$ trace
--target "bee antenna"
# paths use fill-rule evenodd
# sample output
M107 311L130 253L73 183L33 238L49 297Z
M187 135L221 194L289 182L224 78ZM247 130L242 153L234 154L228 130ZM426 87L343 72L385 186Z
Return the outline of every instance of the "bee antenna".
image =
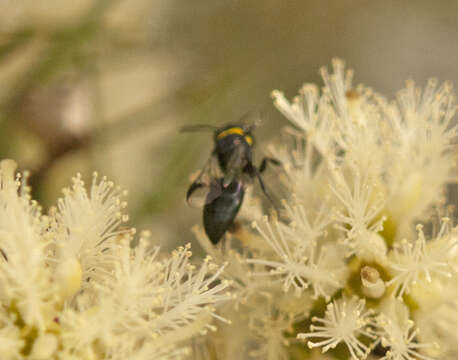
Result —
M180 128L180 132L190 132L205 131L209 131L207 130L213 131L219 129L215 126L206 124L199 124L197 125L189 125L183 126Z
M247 132L251 132L262 123L262 119L264 115L261 111L257 110L253 111L248 112L242 116L240 122L245 125L243 125L243 129Z

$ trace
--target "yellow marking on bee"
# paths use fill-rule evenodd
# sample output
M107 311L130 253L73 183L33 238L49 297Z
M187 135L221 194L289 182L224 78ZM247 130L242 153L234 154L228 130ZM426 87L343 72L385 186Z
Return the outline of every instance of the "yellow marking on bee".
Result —
M219 134L218 135L216 139L219 140L225 137L230 135L237 134L243 136L248 144L251 145L252 145L253 141L252 137L248 135L245 135L245 133L242 128L238 127L235 127L225 130Z
M245 134L243 130L244 129L242 129L238 127L234 127L223 131L217 136L217 140L221 139L227 136L234 134L238 134L243 136Z

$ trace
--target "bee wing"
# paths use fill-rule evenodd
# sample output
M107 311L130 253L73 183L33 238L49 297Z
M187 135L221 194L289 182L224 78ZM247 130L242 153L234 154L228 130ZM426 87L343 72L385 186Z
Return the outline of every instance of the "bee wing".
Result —
M212 203L215 199L221 195L222 191L222 186L220 182L216 179L209 184L197 183L196 182L192 183L187 193L186 197L188 204L192 207L202 207L207 204Z
M236 178L240 177L246 164L250 161L247 157L246 149L242 146L237 146L234 150L230 158L226 167L226 171L224 175L223 182L223 186L226 187Z
M180 132L190 132L209 131L214 131L218 128L217 127L212 125L206 124L199 124L195 125L187 125L183 126L180 128Z
M248 132L251 131L257 127L262 123L262 118L264 118L264 115L259 111L254 110L246 113L239 120L242 125L243 130Z
M186 196L186 200L191 207L201 207L211 202L220 195L222 191L220 178L221 176L218 164L214 154L211 156L197 177L189 187Z

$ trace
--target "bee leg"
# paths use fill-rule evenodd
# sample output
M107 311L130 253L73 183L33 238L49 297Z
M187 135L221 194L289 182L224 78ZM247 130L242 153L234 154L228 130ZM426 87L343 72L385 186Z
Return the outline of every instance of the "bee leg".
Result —
M188 189L186 195L186 200L189 204L189 200L191 196L196 190L205 186L205 182L203 181L202 180L203 176L212 171L212 160L215 155L215 151L213 151L210 157L198 175Z
M254 166L250 161L245 169L245 172L252 178L256 177L257 178L260 185L261 189L266 197L267 197L277 211L277 208L273 200L268 193L265 186L261 176L261 171L255 166ZM266 163L268 160L265 159L271 159L269 158L265 158L262 163ZM274 159L273 159L271 160L275 160L276 163L278 161ZM264 165L264 170L266 166L267 165Z
M198 182L193 182L188 189L186 195L186 199L189 203L189 198L191 197L192 193L198 189L204 186L202 183Z
M258 169L259 173L263 173L264 172L266 168L268 163L271 163L272 165L279 166L281 165L281 162L273 158L268 157L264 157Z
M264 183L262 179L261 174L259 170L253 166L252 167L253 175L257 178L260 185L261 189L264 194L268 199L271 203L277 212L278 212L277 206L267 191Z
M255 176L256 176L259 182L261 189L267 198L273 203L273 201L269 194L267 192L263 181L261 175L257 170Z

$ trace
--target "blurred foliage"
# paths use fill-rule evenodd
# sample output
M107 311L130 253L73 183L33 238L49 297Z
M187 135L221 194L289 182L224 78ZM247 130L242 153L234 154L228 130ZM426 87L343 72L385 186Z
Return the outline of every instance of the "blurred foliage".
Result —
M190 225L199 221L200 213L185 206L183 199L191 172L199 168L211 150L211 137L207 134L178 134L180 125L203 123L220 124L236 120L249 111L262 111L265 123L257 131L259 159L266 144L284 123L271 105L270 92L277 87L292 95L303 82L319 82L318 68L329 63L333 56L343 57L356 72L357 82L363 82L386 94L394 94L408 76L420 82L431 76L454 81L457 77L458 2L454 0L409 2L392 0L379 2L365 0L337 1L223 0L219 1L137 0L75 0L71 2L25 0L20 2L5 0L0 6L0 127L0 158L14 157L22 168L30 169L34 195L44 204L53 203L59 194L55 192L78 171L86 175L96 169L130 190L130 213L134 214L133 223L142 228L154 228L158 241L166 242L171 249L177 241L183 242L183 234L190 234Z

